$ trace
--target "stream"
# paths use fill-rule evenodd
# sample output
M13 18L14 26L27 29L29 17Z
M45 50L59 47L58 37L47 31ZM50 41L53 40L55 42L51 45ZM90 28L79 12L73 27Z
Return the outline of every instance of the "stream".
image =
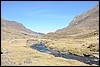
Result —
M41 52L48 53L49 53L55 56L55 57L59 57L68 59L77 60L81 62L83 62L87 64L94 64L99 65L99 59L97 58L83 57L72 55L68 53L66 54L62 54L58 52L51 50L46 48L44 44L38 44L30 46L30 48L35 49Z

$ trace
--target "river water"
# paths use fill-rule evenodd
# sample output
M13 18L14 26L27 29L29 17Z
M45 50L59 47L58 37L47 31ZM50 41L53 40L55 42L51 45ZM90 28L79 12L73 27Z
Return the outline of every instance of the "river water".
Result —
M55 57L59 57L68 59L77 60L83 62L87 64L94 64L99 65L99 59L97 58L95 58L83 57L72 55L68 53L66 54L62 54L58 52L48 49L43 45L45 44L38 44L30 46L30 48L35 49L41 52L48 53L49 53L55 56Z

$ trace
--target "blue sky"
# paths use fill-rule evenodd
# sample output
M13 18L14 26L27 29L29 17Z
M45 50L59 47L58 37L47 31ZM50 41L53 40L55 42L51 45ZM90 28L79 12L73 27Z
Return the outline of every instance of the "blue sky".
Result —
M99 3L98 1L1 1L1 17L3 17L5 19L9 20L16 21L23 24L25 27L33 31L38 32L44 33L53 32L57 30L68 26L68 25L75 16L79 15L95 6L98 2Z

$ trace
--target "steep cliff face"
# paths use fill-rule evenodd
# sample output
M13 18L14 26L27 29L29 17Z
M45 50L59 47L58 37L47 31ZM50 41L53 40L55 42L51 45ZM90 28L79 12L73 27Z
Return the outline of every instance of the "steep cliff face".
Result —
M45 34L43 34L32 31L31 30L26 28L23 24L13 21L6 20L3 18L1 18L1 37L2 39L15 38L22 38L33 37L37 37L35 38L40 37L43 35Z
M68 27L61 29L60 29L55 32L50 34L50 33L44 36L44 38L51 38L48 36L52 35L50 36L55 37L56 34L56 37L61 38L63 37L61 36L65 37L71 35L77 35L83 33L87 33L89 30L89 33L94 31L98 31L99 34L99 4L97 4L97 5L88 11L81 14L82 15L77 16L72 20L68 26Z

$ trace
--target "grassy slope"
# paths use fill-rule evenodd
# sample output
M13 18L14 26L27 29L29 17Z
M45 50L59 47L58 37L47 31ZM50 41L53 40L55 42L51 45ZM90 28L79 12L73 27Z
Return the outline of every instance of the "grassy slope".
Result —
M23 34L20 32L14 29L1 28L1 40L6 40L19 39L29 38L33 36L30 35L27 35Z
M73 35L72 37L74 38L65 38L55 39L51 41L46 44L47 47L55 50L61 52L69 51L69 52L77 55L84 56L84 54L91 54L95 52L98 52L99 50L99 34L98 32L95 33L98 33L98 34L93 34L93 31L92 34L89 30L87 33L78 35Z

